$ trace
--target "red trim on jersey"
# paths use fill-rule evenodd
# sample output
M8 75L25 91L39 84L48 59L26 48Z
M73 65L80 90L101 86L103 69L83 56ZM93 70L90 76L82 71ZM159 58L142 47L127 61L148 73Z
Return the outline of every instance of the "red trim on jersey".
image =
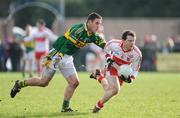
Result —
M44 42L45 41L45 37L39 37L35 39L37 40L35 41L40 42Z
M128 62L121 59L115 56L114 55L112 59L119 65L125 64L129 64L128 65L132 62Z
M133 47L134 51L138 54L138 57L139 55L141 59L142 58L142 54L136 45L135 47L134 45L134 49ZM139 71L139 69L141 65L141 61L139 61L138 66L136 70L137 71Z
M136 53L141 57L142 57L142 53L140 51L137 46L134 46L133 48Z

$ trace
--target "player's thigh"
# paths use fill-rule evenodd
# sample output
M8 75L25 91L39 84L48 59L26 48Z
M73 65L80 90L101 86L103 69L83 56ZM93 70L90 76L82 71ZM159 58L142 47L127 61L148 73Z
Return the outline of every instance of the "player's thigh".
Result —
M56 71L48 67L44 66L42 72L42 77L43 81L48 82L52 79Z
M66 79L68 82L68 83L71 82L79 82L79 80L76 69L75 69L73 61L72 62L64 63L59 67L59 69L62 74Z
M119 91L120 90L120 86L119 81L117 76L107 76L106 78L108 82L110 88L114 88L118 90Z

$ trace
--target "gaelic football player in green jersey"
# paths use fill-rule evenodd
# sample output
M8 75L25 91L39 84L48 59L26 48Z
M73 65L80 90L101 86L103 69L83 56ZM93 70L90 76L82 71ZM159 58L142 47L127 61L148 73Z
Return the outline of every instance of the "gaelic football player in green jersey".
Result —
M29 73L29 77L30 77L34 76L32 75L33 71L34 54L34 41L31 41L27 42L23 42L25 48L22 60L22 74L24 79L25 77L26 69L26 65L29 64L29 68L28 73ZM27 24L25 29L26 33L26 36L30 36L32 33L32 26L28 24Z
M44 58L42 62L43 66L43 71L41 77L37 77L37 78L34 77L30 79L21 81L17 80L10 93L11 97L14 98L17 93L20 92L21 88L23 88L27 86L37 86L44 87L48 85L50 81L53 77L56 71L56 70L60 70L62 74L66 80L68 84L65 90L64 97L64 99L62 107L61 112L73 112L74 110L70 108L70 101L72 97L75 90L79 84L79 79L75 68L73 63L73 59L72 55L80 49L86 46L90 43L93 43L98 46L102 48L104 48L104 47L106 43L104 39L103 39L96 33L98 29L102 24L102 17L98 14L94 12L90 14L89 14L85 23L81 24L77 24L73 26L63 35L59 37L53 45L53 48L49 51L48 55Z

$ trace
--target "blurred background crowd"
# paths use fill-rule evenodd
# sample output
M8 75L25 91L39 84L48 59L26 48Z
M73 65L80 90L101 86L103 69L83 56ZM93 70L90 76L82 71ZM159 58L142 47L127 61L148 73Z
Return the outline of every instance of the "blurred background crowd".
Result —
M121 34L123 30L128 29L134 30L137 35L137 45L142 52L143 58L142 62L141 71L169 71L180 72L180 64L177 62L180 58L180 14L179 10L180 6L180 1L178 0L130 0L30 0L0 0L0 5L0 71L22 71L23 64L24 46L21 42L27 34L26 27L28 23L32 26L32 30L38 27L36 23L39 19L43 19L46 23L46 27L52 30L54 34L58 36L63 34L71 25L78 23L84 22L86 17L89 13L93 11L97 12L103 16L103 25L99 32L107 41L113 39L120 39ZM95 68L99 68L103 67L104 62L103 61L103 50L99 49L93 45L89 45L89 46L83 49L74 55L74 61L77 71L90 71ZM33 66L33 70L37 70L36 66ZM49 43L50 48L53 42L53 41ZM34 60L33 65L36 65L36 60Z

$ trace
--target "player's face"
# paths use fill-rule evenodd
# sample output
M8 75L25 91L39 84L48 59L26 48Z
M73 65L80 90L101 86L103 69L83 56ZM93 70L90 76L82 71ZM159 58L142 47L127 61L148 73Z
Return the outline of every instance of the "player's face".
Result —
M38 29L41 31L43 30L45 26L42 24L37 24Z
M124 40L124 44L127 50L130 50L135 44L136 38L129 35L128 35L125 41Z
M32 26L28 25L26 27L26 31L28 35L30 35L32 30Z
M102 19L97 18L93 20L90 20L89 22L89 26L88 26L91 33L96 33L101 25L102 25Z

